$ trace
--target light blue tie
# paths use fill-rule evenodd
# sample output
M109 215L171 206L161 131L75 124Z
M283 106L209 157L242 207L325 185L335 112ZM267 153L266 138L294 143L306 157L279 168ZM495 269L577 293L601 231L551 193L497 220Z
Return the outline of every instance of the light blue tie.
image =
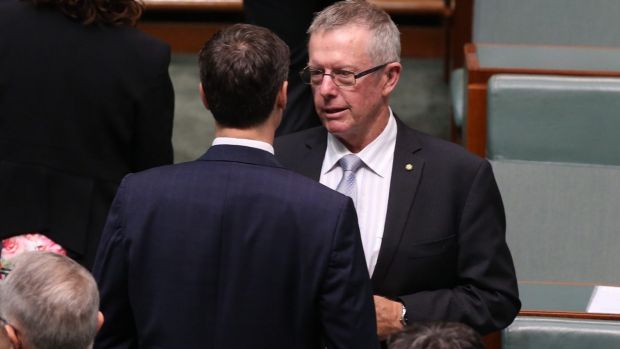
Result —
M336 189L339 192L352 198L355 203L356 196L356 173L358 169L362 166L363 162L359 157L353 154L349 154L342 157L338 162L340 166L343 170L343 176Z

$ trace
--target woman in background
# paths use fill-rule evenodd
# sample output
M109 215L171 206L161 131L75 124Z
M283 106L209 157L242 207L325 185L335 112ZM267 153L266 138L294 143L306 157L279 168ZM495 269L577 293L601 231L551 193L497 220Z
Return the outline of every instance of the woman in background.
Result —
M3 245L15 248L15 241L8 238L29 233L44 235L64 248L67 254L88 267L92 265L101 231L117 187L125 174L172 162L172 130L174 95L168 71L171 51L167 45L133 28L142 12L142 5L133 0L0 0L0 121L0 239L7 239Z

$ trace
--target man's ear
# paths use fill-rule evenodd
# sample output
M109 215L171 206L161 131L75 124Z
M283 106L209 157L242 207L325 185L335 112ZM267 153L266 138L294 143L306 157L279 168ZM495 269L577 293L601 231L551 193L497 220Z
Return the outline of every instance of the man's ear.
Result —
M97 333L100 330L104 322L104 316L100 310L97 315Z
M209 109L209 105L205 95L204 90L202 83L199 83L199 87L200 97L203 104L208 111Z
M276 103L276 107L280 108L284 110L287 104L287 97L288 81L284 81L277 95Z
M8 338L11 344L13 349L21 349L21 341L17 335L17 334L15 330L10 324L7 324L3 326L5 330Z
M385 96L389 96L396 86L399 80L401 73L402 69L402 65L398 62L394 62L388 64L386 73L387 79L384 85L383 84L383 89L382 94Z

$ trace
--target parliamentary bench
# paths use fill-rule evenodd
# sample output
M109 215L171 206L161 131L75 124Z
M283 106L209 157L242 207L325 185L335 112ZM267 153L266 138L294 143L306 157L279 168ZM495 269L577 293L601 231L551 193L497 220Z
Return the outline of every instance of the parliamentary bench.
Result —
M620 348L620 271L617 266L620 262L620 183L620 140L617 135L620 124L620 78L498 74L489 79L488 103L487 156L492 164L505 207L507 241L513 254L523 308L515 322L502 332L502 348Z
M243 0L144 0L147 11L154 10L161 10L182 11L186 10L199 11L234 11L241 12L243 8ZM449 15L450 11L450 7L445 0L371 0L371 2L376 4L391 14L432 14Z
M243 0L144 0L145 8L145 14L137 27L142 30L162 39L171 45L173 52L184 53L192 53L197 52L205 41L216 31L227 25L243 21ZM401 32L402 48L402 56L407 57L434 58L442 57L447 54L448 32L448 23L453 10L452 0L371 0L391 15L399 26Z
M613 62L618 60L612 48L620 49L619 23L617 16L620 10L620 1L610 0L583 1L579 0L520 0L459 0L459 3L472 3L467 13L471 18L470 28L456 28L469 33L470 46L464 47L462 42L454 49L464 53L466 69L453 69L450 80L453 111L453 140L461 140L468 150L483 156L485 151L486 116L484 99L486 94L486 83L490 75L502 73L579 75L618 76ZM592 68L591 64L596 60L603 60L606 56L611 65ZM593 58L580 61L580 57L588 54ZM587 48L592 48L590 53L583 51Z

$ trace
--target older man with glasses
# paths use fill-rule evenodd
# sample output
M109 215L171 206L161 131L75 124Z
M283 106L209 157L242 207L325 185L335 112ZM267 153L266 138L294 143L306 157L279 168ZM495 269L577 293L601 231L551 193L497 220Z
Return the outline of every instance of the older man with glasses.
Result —
M411 321L428 320L464 322L483 334L506 327L514 318L520 308L514 266L505 238L505 217L501 198L489 163L456 145L413 130L400 121L389 106L389 97L396 87L401 73L399 32L389 15L370 2L350 0L337 3L318 13L309 29L309 63L300 76L312 89L315 107L323 126L278 138L275 143L276 155L284 165L352 197L356 207L367 266L372 278L379 337L383 338L400 330Z

